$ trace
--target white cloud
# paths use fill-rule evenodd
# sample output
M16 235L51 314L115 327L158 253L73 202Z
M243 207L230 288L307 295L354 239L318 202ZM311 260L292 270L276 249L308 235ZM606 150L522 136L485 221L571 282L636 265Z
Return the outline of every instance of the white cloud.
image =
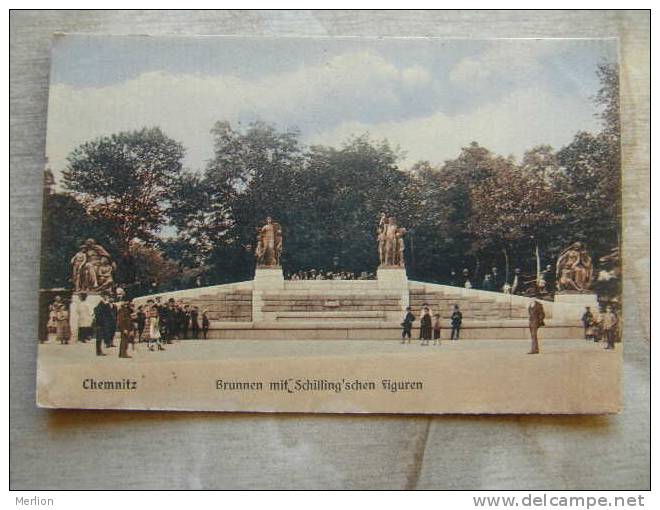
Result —
M414 87L428 85L432 80L432 75L428 69L420 65L414 65L403 70L402 75L402 79L404 84L409 87Z
M598 130L597 122L589 105L575 98L560 98L544 90L532 89L520 89L498 100L469 112L453 115L436 112L425 117L396 122L385 122L372 125L358 122L346 122L328 131L309 138L309 143L339 144L351 135L368 132L373 139L387 139L393 144L397 144L408 153L402 167L409 166L419 160L429 160L438 163L457 157L461 148L474 141L496 153L506 156L512 154L519 159L526 150L540 144L549 144L557 149L570 142L577 130Z
M160 126L166 134L181 142L188 150L187 165L198 170L212 154L212 141L209 130L217 120L261 119L278 123L279 127L304 126L303 142L337 146L351 135L369 131L374 138L387 138L409 153L405 165L422 158L437 162L456 157L461 148L474 140L500 154L521 156L523 151L541 143L549 143L556 147L567 144L578 129L596 130L591 104L582 95L554 95L547 87L521 88L522 82L514 80L491 102L450 115L441 111L439 105L447 79L457 82L486 83L497 72L514 69L520 72L535 72L541 55L553 44L535 44L530 40L520 47L509 41L505 44L493 44L478 58L463 59L448 75L433 75L430 70L415 63L405 68L398 67L377 53L364 51L342 54L322 63L300 67L292 72L273 74L254 79L244 79L230 75L214 76L157 72L144 73L134 79L110 86L78 88L55 83L50 90L47 154L56 177L64 169L66 155L79 144L102 135L149 126ZM427 108L422 117L412 118L403 97L411 98ZM487 96L469 91L467 104L475 105Z
M467 57L458 62L451 71L449 77L452 82L473 88L489 84L490 80L499 75L510 77L512 80L519 81L521 74L532 75L540 70L540 59L557 50L552 41L534 40L500 40L492 42L479 56Z
M113 86L78 88L63 84L53 84L50 92L47 155L56 174L64 168L66 155L77 145L100 135L147 126L159 126L170 136L182 142L189 152L187 163L198 169L210 155L212 146L209 130L217 119L235 121L241 118L260 118L282 124L314 123L318 120L319 130L345 119L357 118L364 119L374 112L384 112L399 106L399 90L429 83L432 75L422 67L417 65L401 70L374 52L356 52L337 56L320 65L303 66L292 72L266 76L260 79L248 80L229 75L209 76L186 74L177 75L159 72L144 73L134 79Z

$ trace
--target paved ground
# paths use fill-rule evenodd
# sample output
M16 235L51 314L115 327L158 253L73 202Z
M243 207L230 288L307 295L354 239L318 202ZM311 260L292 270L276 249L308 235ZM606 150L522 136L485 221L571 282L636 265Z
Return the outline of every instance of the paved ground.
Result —
M407 345L393 340L276 340L272 341L256 340L186 340L164 345L165 351L149 351L146 344L139 344L135 350L128 350L133 359L118 359L118 347L106 349L107 357L96 357L94 343L62 345L53 342L39 345L39 361L44 364L99 363L104 365L146 363L165 361L204 360L243 358L342 356L368 356L392 354L417 357L421 353L430 356L441 356L451 353L466 352L472 354L478 352L486 356L505 354L509 356L527 356L529 342L519 340L481 340L455 341L443 340L440 345L421 346L418 339ZM582 340L541 340L542 356L581 352L601 352L605 357L614 353L603 350L603 343L586 342ZM620 343L616 348L621 349Z
M605 351L602 345L576 340L550 340L543 342L541 355L528 355L528 342L518 340L446 341L439 345L402 344L398 341L211 340L207 341L182 341L167 345L165 351L149 351L144 344L131 352L131 359L118 358L116 346L107 356L96 357L93 344L42 345L39 352L38 401L43 407L247 411L389 413L540 413L608 413L620 411L621 351ZM133 381L131 391L113 391L90 391L88 383L92 381ZM311 387L294 390L277 386L281 380L293 385L305 381L330 381L337 387ZM400 381L402 391L393 396L387 381ZM356 391L345 383L370 384L369 391ZM217 386L217 381L230 382L229 392ZM609 386L613 390L605 394L601 389Z

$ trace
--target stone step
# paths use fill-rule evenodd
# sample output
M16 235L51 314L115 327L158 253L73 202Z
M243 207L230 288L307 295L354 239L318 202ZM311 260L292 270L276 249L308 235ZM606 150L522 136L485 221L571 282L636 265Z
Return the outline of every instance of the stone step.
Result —
M352 300L346 300L344 299L338 300L276 300L264 299L263 302L269 305L278 306L310 306L308 305L330 307L328 308L343 306L360 306L364 305L371 306L396 306L400 304L400 300L360 300L356 299Z
M348 320L353 321L381 321L385 319L386 315L385 313L374 311L348 312L340 312L335 311L331 312L284 312L276 314L276 321L344 321Z
M352 311L356 312L369 311L401 311L401 305L389 305L385 306L381 305L368 306L370 305L342 306L330 308L320 305L302 305L282 306L267 304L262 305L262 312L277 312L298 311L302 312L311 311L321 312L334 310L335 311Z
M318 322L301 320L295 321L277 321L273 320L254 323L226 322L212 322L208 339L231 339L304 340L341 339L364 340L401 340L401 328L398 323L372 320L322 321ZM461 340L497 339L517 339L529 343L529 330L527 320L505 319L483 321L464 321L461 333ZM553 338L560 339L582 339L582 329L577 322L569 324L555 323L551 319L540 332L541 340ZM451 330L445 320L440 337L446 342ZM417 323L413 329L413 338L417 339L419 335L419 328Z
M400 295L396 294L380 293L343 293L341 294L335 293L315 294L305 293L263 293L262 300L284 301L295 300L316 300L323 301L334 300L351 299L363 301L368 300L400 300Z

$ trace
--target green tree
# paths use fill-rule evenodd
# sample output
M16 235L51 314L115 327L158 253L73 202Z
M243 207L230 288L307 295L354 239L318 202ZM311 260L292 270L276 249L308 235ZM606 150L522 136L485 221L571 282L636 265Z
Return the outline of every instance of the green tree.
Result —
M217 122L212 130L214 141L214 155L197 187L201 189L202 210L187 217L203 215L198 222L200 229L213 247L207 257L212 272L211 279L215 281L229 281L251 277L256 229L267 216L273 217L286 228L292 223L298 193L297 176L303 164L303 154L296 131L279 132L275 127L261 122L252 123L245 128L234 128L227 122Z
M448 209L446 220L448 227L446 241L446 251L442 263L438 265L438 271L447 276L450 269L468 268L473 278L478 278L480 269L487 262L494 263L495 256L491 254L488 261L482 260L482 251L481 246L473 231L469 227L472 214L471 189L493 176L496 166L505 164L504 158L496 156L476 142L472 142L469 146L462 148L461 152L456 159L446 161L438 171L436 181L441 187L442 192L438 199L443 201Z
M41 241L40 284L41 288L68 288L72 286L70 279L71 273L70 260L87 238L93 238L111 251L112 256L116 256L111 241L111 232L108 225L90 216L83 205L77 201L71 194L51 192L44 195L42 232Z
M295 221L291 224L294 249L287 260L291 265L291 270L313 268L328 270L373 271L378 265L376 241L376 227L381 212L394 216L402 226L409 226L410 217L405 205L405 191L410 181L410 175L398 169L397 162L400 153L386 141L374 142L366 134L348 140L339 149L317 145L310 149L305 170L299 176L300 181L301 199L296 202Z
M475 185L471 190L472 214L470 218L469 229L476 239L476 244L480 250L490 252L502 250L508 263L514 253L537 253L551 240L554 227L561 224L565 219L561 195L553 191L551 183L542 172L535 171L527 166L521 168L509 160L499 160L494 173L482 182ZM507 266L507 273L511 274Z
M132 277L130 246L135 239L147 242L154 241L156 235L166 223L169 202L172 197L173 184L181 172L184 150L181 144L168 137L158 128L145 128L138 131L124 132L98 138L77 147L68 157L68 165L64 173L64 187L75 194L83 204L88 214L111 227L114 243L120 255L120 271L129 281Z

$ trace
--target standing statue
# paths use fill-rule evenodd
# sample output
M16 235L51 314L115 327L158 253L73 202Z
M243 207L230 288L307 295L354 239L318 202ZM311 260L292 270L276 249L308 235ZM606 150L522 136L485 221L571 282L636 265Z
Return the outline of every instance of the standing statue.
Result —
M379 261L380 265L384 265L386 260L386 249L385 230L385 226L387 223L387 219L386 214L382 211L380 218L377 230L377 239L378 245Z
M404 238L407 229L398 226L395 217L387 217L385 213L381 213L377 233L379 258L381 266L400 267L405 267L404 252L405 247Z
M273 221L271 217L267 217L264 225L257 229L257 244L255 252L255 256L258 267L279 267L280 263L280 258L282 250L282 230L280 224Z
M586 248L581 242L575 242L561 253L557 261L556 276L558 291L570 290L584 292L590 288L593 272L593 266L591 258L587 253Z
M113 273L116 269L116 265L112 260L110 254L99 244L95 240L90 238L83 243L78 251L71 260L72 270L72 281L75 292L97 292L111 287L114 282L113 277Z

